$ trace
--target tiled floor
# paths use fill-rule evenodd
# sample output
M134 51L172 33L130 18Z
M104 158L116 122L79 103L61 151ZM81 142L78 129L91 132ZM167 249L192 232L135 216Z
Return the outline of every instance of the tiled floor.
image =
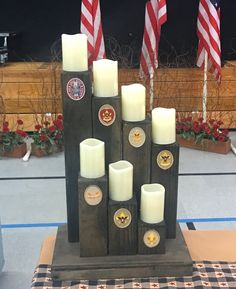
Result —
M66 217L64 157L62 153L44 158L31 157L29 162L13 159L0 159L0 216L3 227L2 232L5 262L2 274L0 276L0 289L25 289L30 288L31 277L38 258L42 242L45 237L56 232L56 223L66 222ZM222 155L181 148L180 159L179 193L178 204L178 218L181 222L181 228L187 228L186 223L194 223L195 229L236 229L236 211L235 207L236 199L236 156L231 152L226 155ZM231 132L231 138L236 146L236 133Z

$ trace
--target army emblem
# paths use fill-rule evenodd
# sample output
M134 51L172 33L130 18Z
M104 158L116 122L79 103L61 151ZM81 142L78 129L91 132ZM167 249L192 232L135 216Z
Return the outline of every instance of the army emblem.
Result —
M132 146L137 148L142 146L145 143L146 137L145 133L143 129L139 127L135 127L130 130L128 140L129 138L129 142Z
M98 114L98 117L101 123L105 126L109 126L113 124L116 118L116 113L114 109L111 105L107 104L104 105L100 107Z
M101 190L98 186L92 185L86 188L84 192L84 198L87 204L93 206L98 205L102 200L103 194Z
M157 163L160 168L164 170L170 169L173 164L174 160L173 154L170 151L166 150L164 150L160 152L157 157Z
M131 214L129 210L125 208L121 208L117 210L114 215L114 221L115 225L119 228L125 228L129 226L131 222L132 219Z
M73 100L78 101L76 100L80 100L84 97L85 93L85 87L84 83L81 79L77 78L73 78L68 81L66 88L68 96Z
M159 243L160 241L160 237L159 233L155 230L149 230L145 232L143 239L145 245L150 248L156 247Z

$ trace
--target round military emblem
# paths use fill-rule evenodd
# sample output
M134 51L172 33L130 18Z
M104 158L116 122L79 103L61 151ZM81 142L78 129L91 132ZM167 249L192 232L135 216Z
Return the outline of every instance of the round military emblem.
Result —
M157 163L160 168L164 170L166 170L172 167L174 160L173 154L169 151L168 150L164 150L160 152L157 157Z
M155 230L149 230L145 232L143 239L145 245L150 248L156 247L159 243L160 241L160 237L159 233Z
M81 79L77 78L73 78L68 81L66 88L68 96L73 100L80 100L84 97L85 93L85 87L84 83Z
M104 105L100 107L102 108L99 109L98 116L100 122L105 126L109 126L113 124L116 118L116 113L114 109L111 105L107 104Z
M84 192L84 198L87 204L93 206L98 205L102 200L103 194L101 190L98 186L92 185L86 188Z
M129 142L132 146L137 148L142 146L145 142L146 138L145 132L142 128L138 127L135 127L131 129L129 133Z
M129 226L131 222L132 218L131 214L129 210L125 208L121 208L117 210L114 215L114 221L115 225L119 228L125 228Z

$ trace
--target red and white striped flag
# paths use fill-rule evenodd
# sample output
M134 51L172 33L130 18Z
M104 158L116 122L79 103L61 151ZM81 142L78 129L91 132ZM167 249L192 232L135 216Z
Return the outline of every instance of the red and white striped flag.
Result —
M220 31L220 0L200 0L199 5L199 9L197 25L197 33L199 40L197 59L197 66L204 68L205 58L205 52L207 52L208 57L208 61L207 65L208 67L208 71L212 73L217 81L219 82L221 78L221 54Z
M101 17L100 4L99 0L82 0L81 7L81 33L86 34L88 38L89 63L90 66L94 60L106 58L104 41L102 28Z
M142 77L148 74L152 79L155 70L158 66L158 50L160 38L161 30L161 26L165 23L167 19L167 15L166 0L151 0L146 3L145 16L145 22L142 47L140 61L140 76Z

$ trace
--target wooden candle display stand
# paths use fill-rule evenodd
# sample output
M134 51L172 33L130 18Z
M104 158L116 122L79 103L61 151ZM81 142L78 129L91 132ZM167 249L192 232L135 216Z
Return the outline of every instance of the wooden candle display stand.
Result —
M137 195L137 199L138 205L140 202L140 193L142 185L150 183L150 169L151 165L150 164L151 160L150 156L151 144L151 123L150 119L146 119L143 121L133 122L123 121L123 143L122 141L123 147L123 159L129 161L133 166L134 191Z
M108 208L109 240L109 255L131 255L137 254L137 202L135 197L130 200L126 201L117 201L109 200Z
M108 168L109 163L112 163L121 160L121 130L122 132L121 123L121 101L120 96L110 97L100 97L92 96L93 133L93 137L101 140L105 142L105 158L106 168Z
M67 241L67 230L66 226L60 226L58 229L54 252L52 266L52 275L53 279L66 280L86 280L122 278L131 278L160 277L176 277L192 275L193 268L192 264L192 260L190 256L180 228L177 225L176 239L166 239L166 254L145 254L115 256L83 257L80 256L80 246L78 242L74 243ZM91 240L91 242L96 242L96 240Z
M178 183L179 154L179 146L177 143L162 145L152 143L151 158L151 183L158 183L162 184L165 188L165 208L164 217L166 224L166 234L167 238L176 238L176 229L177 207Z
M107 229L108 225L107 218L108 220L107 213L108 208L107 203L108 197L107 193L108 187L107 177L105 176L100 178L90 179L82 177L79 177L78 183L79 201L79 225L80 247L80 257L107 256L107 251L108 243L107 245L108 235Z
M141 220L139 220L138 225L138 254L164 254L165 252L165 243L166 235L165 222L163 221L159 223L152 224L146 223Z
M139 179L138 188L142 182L148 183L151 174L151 182L161 183L166 188L165 201L165 223L150 225L138 221L139 196L134 195L133 199L126 201L108 201L107 182L106 177L94 179L78 178L79 166L79 143L92 136L92 118L93 120L93 136L106 142L107 163L120 160L122 136L120 137L119 125L121 125L120 104L120 97L101 98L94 97L92 106L91 93L91 83L88 72L62 72L62 91L65 134L65 155L66 185L68 220L67 226L59 226L57 234L52 265L52 278L63 280L86 280L120 278L136 278L178 276L192 275L192 261L180 229L176 224L177 193L179 148L177 144L163 146L151 144L151 162L148 157L150 150L150 122L148 121L134 123L124 122L123 157L139 168L134 178ZM137 127L141 128L146 134L145 144L137 148L129 146L128 140L131 131ZM113 113L117 114L114 121L111 125L109 121ZM146 247L144 239L148 241L154 247ZM165 227L169 239L165 239ZM143 157L147 163L143 166Z
M62 97L62 101L64 121L64 141L65 164L66 186L67 210L68 238L70 242L75 242L79 240L79 225L78 202L78 176L80 160L79 157L79 143L87 138L92 137L92 127L91 90L92 86L90 78L89 71L81 72L71 72L63 71L61 75Z

